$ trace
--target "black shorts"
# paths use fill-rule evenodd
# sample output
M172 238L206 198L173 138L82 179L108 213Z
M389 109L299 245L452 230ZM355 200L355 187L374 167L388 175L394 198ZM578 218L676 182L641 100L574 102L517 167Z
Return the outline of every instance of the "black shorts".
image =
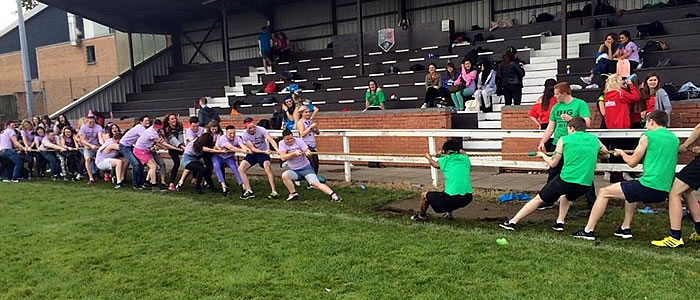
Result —
M273 56L272 57L272 53L271 51L269 52L263 52L262 51L261 56L263 59L272 60Z
M472 200L472 194L459 195L455 195L451 196L443 192L428 192L426 196L428 204L431 206L436 213L440 213L451 212L457 209L467 206Z
M624 195L627 202L632 203L636 202L651 203L657 203L664 202L668 197L669 193L667 192L658 190L643 186L637 179L632 181L626 181L620 183L621 189Z
M695 159L688 164L678 173L676 177L681 181L688 185L694 190L698 190L700 187L700 157L696 157Z
M548 204L552 204L558 200L562 195L566 196L567 200L572 201L585 194L592 187L573 183L566 182L561 179L561 177L557 177L557 178L548 182L541 190L538 194L540 198L544 202Z
M247 154L244 158L245 161L249 163L251 167L257 165L255 164L259 164L260 167L264 167L264 162L269 161L270 161L270 156L266 154L262 153L255 153L253 154Z

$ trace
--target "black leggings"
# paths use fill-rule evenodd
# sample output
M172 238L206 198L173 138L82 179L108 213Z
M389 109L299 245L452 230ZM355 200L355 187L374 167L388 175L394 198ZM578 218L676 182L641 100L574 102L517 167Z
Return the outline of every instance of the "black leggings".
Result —
M309 157L308 158L310 163L313 169L315 174L318 174L319 170L320 164L319 160L318 155L315 154ZM309 150L312 152L317 152L317 150L315 148L309 147Z
M82 171L81 164L83 162L81 153L77 151L68 151L58 154L65 157L67 170L69 172L74 176L78 174Z
M435 99L438 97L442 96L442 92L440 90L433 87L429 87L426 91L425 96L425 103L426 105L427 103L428 107L434 107L435 105Z
M168 152L173 162L173 166L170 173L170 179L169 183L176 183L178 172L180 165L180 155L181 151L173 150L168 150Z
M207 169L200 161L192 161L184 168L191 171L193 176L196 180L196 189L201 189L202 180L206 180L210 187L214 187L211 177L211 169Z
M505 105L510 105L514 102L515 105L519 105L521 104L522 94L522 88L517 86L505 86L507 87L503 87L503 93L505 101Z

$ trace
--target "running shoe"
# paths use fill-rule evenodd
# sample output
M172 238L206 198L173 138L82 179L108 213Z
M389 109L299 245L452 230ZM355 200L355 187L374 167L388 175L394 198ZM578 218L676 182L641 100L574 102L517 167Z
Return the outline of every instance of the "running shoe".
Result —
M591 241L594 241L595 239L595 232L591 231L592 232L586 232L585 229L582 229L578 231L571 234L574 238L583 239Z
M682 247L684 246L684 242L682 238L679 240L674 238L670 236L668 236L664 238L665 239L651 241L651 244L658 247L662 247L675 248Z
M423 215L419 214L421 213L416 213L410 217L411 220L416 221L425 221L427 220L427 216Z
M247 191L243 193L239 198L243 200L255 198L255 195L253 191Z
M169 191L176 191L176 187L175 184L173 184L171 183L168 188Z
M299 200L299 196L298 193L292 193L294 194L290 194L287 198L286 201L294 201Z
M454 217L452 213L453 212L447 212L443 213L441 217L447 219L454 219Z
M565 224L563 223L555 222L552 227L553 230L559 232L564 231Z
M625 239L631 239L633 236L632 232L630 228L624 229L621 228L621 227L617 227L619 228L614 232L614 236L619 237Z
M339 202L343 201L343 198L338 194L334 192L335 193L331 194L331 201L334 201Z
M272 192L268 195L269 200L270 199L275 199L279 197L279 195L276 191L274 191Z
M517 228L517 224L509 222L510 221L506 221L500 224L499 223L499 227L510 231L515 231Z
M230 192L228 188L223 188L222 191L223 196L225 197L229 196Z
M698 232L694 232L689 236L688 240L691 241L700 242L700 234L696 233Z

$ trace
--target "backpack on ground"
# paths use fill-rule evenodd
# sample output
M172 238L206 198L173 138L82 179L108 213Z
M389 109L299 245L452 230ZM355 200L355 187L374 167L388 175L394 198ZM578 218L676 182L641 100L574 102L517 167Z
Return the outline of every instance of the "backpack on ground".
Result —
M277 88L275 82L273 81L271 81L265 86L264 91L265 93L272 94L277 92Z
M638 39L644 38L650 36L655 36L662 35L666 34L664 29L663 28L663 24L657 20L647 24L637 26L638 33L637 36Z
M662 88L666 93L669 97L673 96L677 94L677 87L672 83L667 83L662 86Z
M610 4L609 1L605 0L599 2L594 11L594 15L599 15L614 14L616 11L615 7Z
M537 23L548 22L553 21L555 17L552 15L548 13L542 13L538 15L537 14L536 21Z
M283 116L280 112L274 111L271 118L269 121L270 125L269 123L270 128L274 128L277 129L281 128L284 121Z
M419 71L424 71L426 67L420 64L415 64L411 66L410 66L409 70L412 71L416 72Z
M282 76L285 80L290 81L294 79L295 78L294 73L288 71L284 71L283 73L282 71L281 78Z
M647 43L642 47L641 52L645 53L649 52L667 50L669 49L668 45L665 42L661 41L647 41Z
M270 130L272 128L270 120L266 119L260 119L256 125L264 128Z

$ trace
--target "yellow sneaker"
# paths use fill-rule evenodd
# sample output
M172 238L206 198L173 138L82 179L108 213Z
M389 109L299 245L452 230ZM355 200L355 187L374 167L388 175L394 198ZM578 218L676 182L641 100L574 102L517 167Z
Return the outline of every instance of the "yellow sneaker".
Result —
M683 247L684 245L683 239L678 240L672 237L668 236L661 240L652 241L651 244L658 247L667 247L672 248Z
M688 240L691 241L700 242L700 234L696 233L698 232L694 232L689 236Z

